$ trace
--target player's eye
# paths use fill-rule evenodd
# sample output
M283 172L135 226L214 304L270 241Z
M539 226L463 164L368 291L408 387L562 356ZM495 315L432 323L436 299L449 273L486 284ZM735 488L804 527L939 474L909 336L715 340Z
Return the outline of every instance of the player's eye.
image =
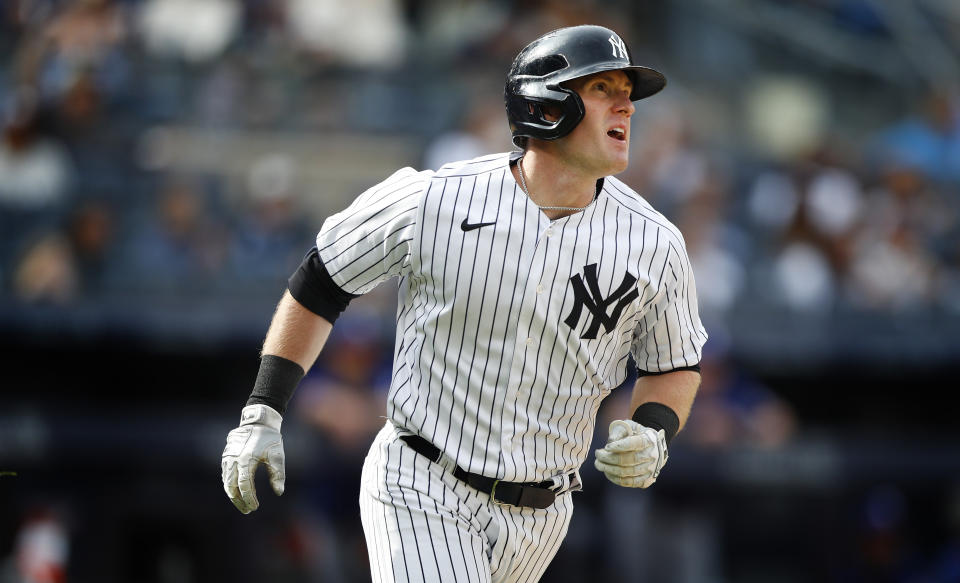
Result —
M595 89L605 92L607 89L607 85L603 82L596 82L594 86Z

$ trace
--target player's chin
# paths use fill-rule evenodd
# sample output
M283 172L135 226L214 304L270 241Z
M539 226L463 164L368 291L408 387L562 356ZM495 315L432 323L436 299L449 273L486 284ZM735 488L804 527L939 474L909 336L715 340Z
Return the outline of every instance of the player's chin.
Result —
M618 174L626 170L629 164L629 157L626 151L613 156L609 160L609 170L606 175L613 175Z
M624 171L627 167L629 163L629 147L628 143L622 142L608 145L612 146L606 153L608 163L612 170L610 174L615 174Z

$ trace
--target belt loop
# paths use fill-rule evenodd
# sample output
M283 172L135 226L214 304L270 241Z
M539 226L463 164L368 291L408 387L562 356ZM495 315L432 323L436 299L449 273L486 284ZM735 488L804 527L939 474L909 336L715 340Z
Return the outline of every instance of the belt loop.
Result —
M583 491L581 477L578 469L568 475L570 476L570 491L572 492Z
M496 479L493 484L489 493L491 500L494 504L504 506L509 505L500 501L496 496L496 490L497 486L502 480Z
M570 474L561 474L552 478L553 486L549 489L554 492L557 493L565 492L570 486Z
M446 470L452 474L455 474L457 467L453 459L450 458L441 452L435 462L440 465Z
M567 492L582 491L582 485L578 469L571 472L558 475L550 479L555 483L548 489L558 495Z

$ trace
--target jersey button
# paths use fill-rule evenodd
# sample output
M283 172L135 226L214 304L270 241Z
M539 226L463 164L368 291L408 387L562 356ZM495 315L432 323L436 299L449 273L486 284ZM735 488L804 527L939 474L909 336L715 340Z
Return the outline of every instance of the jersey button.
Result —
M532 346L534 343L534 339L529 337L526 340L526 345L528 346Z
M538 294L542 294L544 290L543 286L541 285L537 285L536 289L536 293Z
M552 229L548 228L545 232L545 234L547 237L551 237L553 233Z

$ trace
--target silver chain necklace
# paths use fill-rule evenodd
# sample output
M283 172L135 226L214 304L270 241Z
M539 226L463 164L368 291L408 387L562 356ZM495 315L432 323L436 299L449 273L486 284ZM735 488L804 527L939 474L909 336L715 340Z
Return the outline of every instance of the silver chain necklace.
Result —
M591 205L593 201L582 207L550 206L542 206L533 201L526 184L522 163L523 157L521 156L518 160L519 175L522 188L527 197L541 210L575 211L582 211Z

